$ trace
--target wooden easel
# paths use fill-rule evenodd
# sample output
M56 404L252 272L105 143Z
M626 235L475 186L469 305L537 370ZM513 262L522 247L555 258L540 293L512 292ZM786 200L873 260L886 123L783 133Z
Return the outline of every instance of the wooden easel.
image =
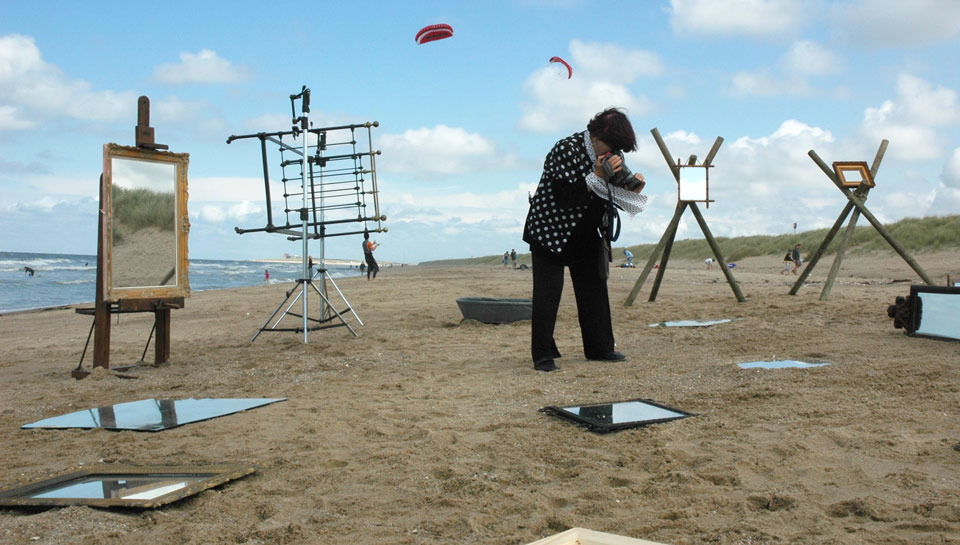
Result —
M695 201L681 201L678 196L678 203L672 219L653 252L650 256L632 290L623 306L632 306L641 288L661 253L663 254L655 281L651 290L648 301L655 301L667 265L681 217L688 206L691 209L713 253L718 265L722 270L738 301L745 303L745 299L731 271L724 260L717 244ZM680 170L683 165L675 163L658 130L654 128L651 132L671 170L679 187L680 183ZM717 137L716 141L703 162L702 166L709 168L723 141L722 137Z
M807 153L811 158L844 195L849 201L789 292L790 295L795 295L799 290L830 244L848 215L853 211L850 221L837 249L837 253L820 296L820 301L827 301L837 274L839 270L850 238L861 215L865 217L891 246L923 280L926 285L933 285L932 281L919 265L897 242L869 210L865 207L865 201L871 187L865 182L874 180L889 142L883 139L869 171L869 180L865 180L853 191L845 187L834 171L812 149Z
M107 300L109 264L107 238L109 234L107 207L111 201L102 173L100 179L100 197L97 250L97 266L94 308L79 308L75 311L80 314L93 315L94 319L91 329L94 337L93 366L109 369L111 326L111 315L134 312L153 312L155 317L152 335L155 331L155 364L162 364L170 359L170 309L184 308L184 297L125 298L114 301ZM168 146L154 142L154 129L149 126L149 99L145 95L138 98L138 122L135 136L137 148L148 150L166 150ZM81 358L80 365L70 373L74 378L81 379L87 376L90 372L82 369L83 355Z

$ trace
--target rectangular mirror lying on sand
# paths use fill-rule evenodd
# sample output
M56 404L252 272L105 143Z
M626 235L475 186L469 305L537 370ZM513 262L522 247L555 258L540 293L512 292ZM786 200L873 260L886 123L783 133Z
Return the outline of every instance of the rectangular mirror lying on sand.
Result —
M103 211L107 216L105 239L107 250L106 300L182 297L189 295L187 247L189 224L187 209L187 180L188 154L164 152L112 144L104 144L103 173L107 203Z
M99 464L87 467L68 470L55 475L12 488L0 491L0 506L13 507L43 507L77 505L101 507L153 508L161 506L255 472L256 468L250 465L170 466L134 466L114 464Z
M591 431L602 433L643 426L693 416L693 414L659 404L650 400L639 399L620 402L586 404L566 407L547 406L540 411L572 421L585 427Z

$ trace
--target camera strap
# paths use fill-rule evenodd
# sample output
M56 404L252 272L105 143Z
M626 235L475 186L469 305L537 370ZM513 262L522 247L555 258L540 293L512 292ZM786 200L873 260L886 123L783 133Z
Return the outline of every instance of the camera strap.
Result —
M612 194L611 185L608 181L607 185L606 183L608 195L603 221L603 237L608 243L615 241L619 238L621 223L618 210L614 204Z

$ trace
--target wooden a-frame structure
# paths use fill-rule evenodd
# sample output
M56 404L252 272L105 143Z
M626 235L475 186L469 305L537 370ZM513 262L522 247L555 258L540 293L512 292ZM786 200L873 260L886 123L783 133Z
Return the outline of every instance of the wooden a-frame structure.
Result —
M853 211L850 221L837 249L837 253L819 299L823 301L828 299L844 256L845 250L860 216L864 216L891 246L921 278L928 285L933 285L931 279L919 265L896 241L892 236L866 207L865 202L879 168L889 142L883 139L869 171L869 176L864 178L857 188L851 191L842 181L836 169L831 169L812 149L807 153L811 158L846 197L848 202L819 247L788 293L795 296L830 244L848 215Z
M711 249L719 267L723 272L739 303L746 301L730 269L727 265L713 236L695 201L683 201L678 195L678 203L673 217L653 252L650 256L632 290L623 306L632 306L641 288L662 252L662 257L656 278L650 293L648 302L655 301L667 265L681 217L688 206L691 209ZM667 163L679 187L681 183L681 168L689 165L682 165L679 161L675 163L658 130L654 128L651 132ZM712 162L723 141L723 137L718 137L703 162L702 166L708 169L712 166ZM703 202L710 203L708 199ZM695 160L695 156L690 159Z

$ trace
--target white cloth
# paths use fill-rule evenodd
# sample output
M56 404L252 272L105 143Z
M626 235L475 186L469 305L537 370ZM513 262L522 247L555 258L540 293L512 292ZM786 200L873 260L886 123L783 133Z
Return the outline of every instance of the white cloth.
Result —
M632 217L644 210L648 197L621 187L611 185L591 171L586 180L587 186L598 196L606 200L611 200L617 206L625 211ZM593 147L589 131L584 131L583 135L587 151L592 163L596 163L597 155Z

